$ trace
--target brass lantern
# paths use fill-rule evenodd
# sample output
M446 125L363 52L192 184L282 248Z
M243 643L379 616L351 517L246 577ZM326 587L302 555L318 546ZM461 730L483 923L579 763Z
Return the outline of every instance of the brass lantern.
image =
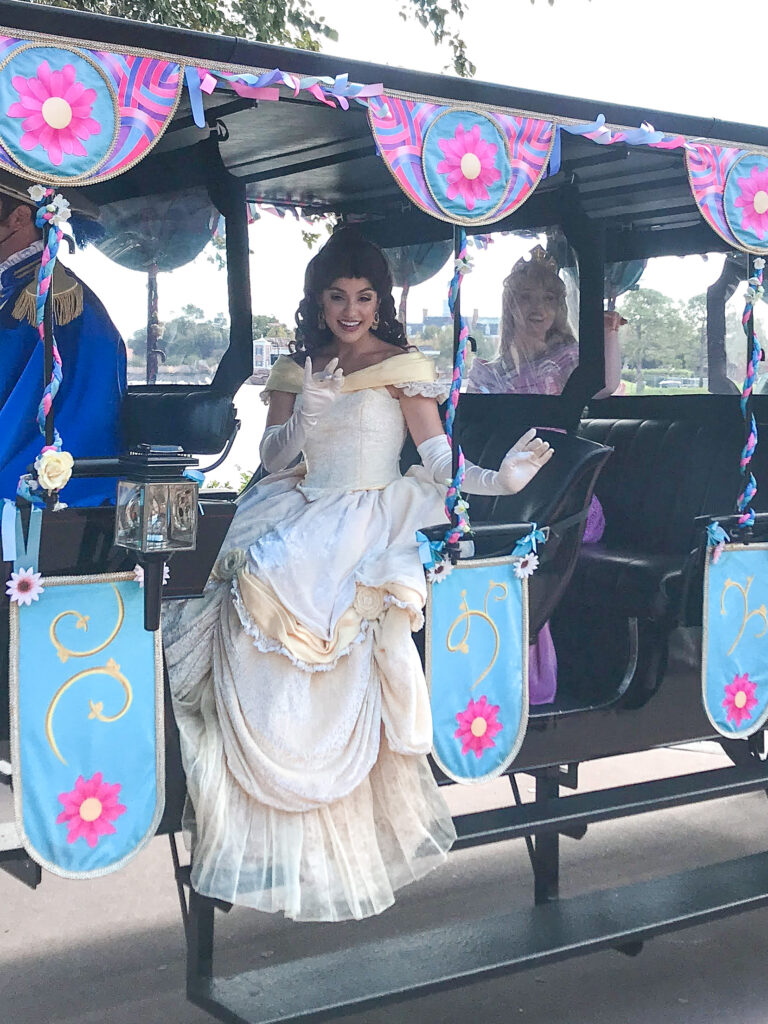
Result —
M196 545L198 518L198 478L202 475L193 469L199 464L194 457L184 454L181 448L140 445L119 458L120 476L118 483L114 541L116 545L136 552L137 559L144 569L144 625L147 630L155 630L159 627L165 561L175 552L193 550Z

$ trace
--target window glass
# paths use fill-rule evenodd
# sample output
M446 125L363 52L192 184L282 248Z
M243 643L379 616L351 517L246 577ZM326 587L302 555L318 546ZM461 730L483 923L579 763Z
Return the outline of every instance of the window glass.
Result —
M560 394L578 361L578 271L575 260L560 230L509 232L469 237L468 251L473 263L472 271L463 278L460 308L478 348L476 354L470 358L465 387L469 392L494 393ZM407 290L407 320L409 340L437 360L439 372L449 374L452 363L453 328L446 295L451 271L451 243L445 243L445 265L434 278Z
M615 308L627 322L619 330L621 372L618 395L721 393L735 393L743 381L747 353L746 339L741 323L746 285L747 261L743 254L714 254L681 257L659 257L634 265L625 263L613 265L613 275L619 286L610 294L606 274L606 309ZM757 336L765 339L768 326L768 306L762 301L755 310ZM765 364L761 362L757 392L766 387Z
M230 341L223 223L204 190L196 189L172 194L126 199L101 207L98 231L91 232L92 243L70 255L63 254L63 260L96 293L125 340L128 358L128 378L129 384L162 383L209 384Z

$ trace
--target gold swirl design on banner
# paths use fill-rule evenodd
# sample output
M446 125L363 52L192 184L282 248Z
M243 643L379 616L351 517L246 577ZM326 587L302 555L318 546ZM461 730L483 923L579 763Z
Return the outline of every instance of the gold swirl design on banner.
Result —
M132 704L133 694L130 682L120 671L120 667L113 659L109 659L106 665L85 669L71 677L58 688L48 708L45 719L45 735L54 754L63 764L67 764L59 749L54 736L53 727L53 717L60 699L68 689L81 679L95 675L107 675L119 682L123 688L125 699L122 707L113 715L104 715L103 710L104 706L103 701L97 701L89 700L89 719L95 719L105 723L111 723L115 722L124 716Z
M446 635L446 644L448 651L452 653L459 652L465 654L469 654L469 646L468 641L472 618L476 617L487 623L492 630L494 641L494 650L490 662L469 689L474 690L491 671L498 657L500 646L500 637L498 629L488 610L488 604L491 597L497 602L506 600L508 593L508 585L490 580L484 601L483 610L473 610L469 608L466 598L466 590L462 590L460 603L461 613L454 621L449 628ZM454 632L461 624L464 629L463 633L456 643L451 640Z
M721 595L721 615L726 616L725 602L727 593L731 588L736 588L741 595L743 601L742 622L733 644L727 653L728 657L735 651L742 638L749 620L755 617L762 618L764 626L761 632L755 634L755 639L763 638L768 631L768 612L764 604L750 612L749 607L749 592L755 577L749 576L745 586L729 578L725 581Z
M57 652L60 662L65 663L70 657L79 658L93 656L104 650L114 641L121 629L125 618L125 611L123 599L115 584L111 584L117 598L118 616L116 625L105 641L92 649L84 651L76 651L65 646L56 635L56 630L60 622L68 616L73 616L77 619L75 628L87 632L90 616L82 614L75 610L68 610L60 613L52 620L49 630L50 639Z

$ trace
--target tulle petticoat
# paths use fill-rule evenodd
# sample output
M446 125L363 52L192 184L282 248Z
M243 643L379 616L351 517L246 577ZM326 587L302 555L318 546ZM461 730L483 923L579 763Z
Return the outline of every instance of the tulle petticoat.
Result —
M197 833L193 813L185 823L193 853L192 883L197 892L266 912L283 912L289 919L305 921L336 921L360 919L382 912L394 903L395 891L441 865L456 835L425 758L395 754L382 742L381 753L367 777L349 796L309 812L284 812L253 801L237 785L226 771L221 772L218 788L208 791L224 814L221 831Z

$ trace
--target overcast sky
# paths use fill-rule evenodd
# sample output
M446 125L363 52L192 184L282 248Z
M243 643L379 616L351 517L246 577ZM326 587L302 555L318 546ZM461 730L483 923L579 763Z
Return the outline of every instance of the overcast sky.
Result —
M541 0L467 0L468 14L460 27L480 79L544 91L595 98L597 115L601 100L767 125L768 111L760 96L758 67L762 58L749 49L768 25L761 5L710 0L557 0L554 7ZM315 0L315 7L339 33L338 43L326 43L325 51L339 54L339 72L344 72L344 57L440 72L451 59L447 49L433 46L427 33L413 21L405 23L399 18L400 0ZM274 315L292 325L308 253L296 223L266 215L251 228L253 311ZM145 322L145 278L115 266L93 251L76 256L76 267L101 295L126 337ZM160 275L160 319L169 319L191 300L210 316L226 311L226 279L203 257L171 276ZM477 270L467 281L467 309L478 307L484 316L498 314L501 281L521 251L518 241L502 240L477 257ZM642 284L686 297L701 291L717 274L720 258L705 264L697 257L659 262L648 270ZM432 313L442 313L448 273L444 272L411 293L409 320L424 307Z

